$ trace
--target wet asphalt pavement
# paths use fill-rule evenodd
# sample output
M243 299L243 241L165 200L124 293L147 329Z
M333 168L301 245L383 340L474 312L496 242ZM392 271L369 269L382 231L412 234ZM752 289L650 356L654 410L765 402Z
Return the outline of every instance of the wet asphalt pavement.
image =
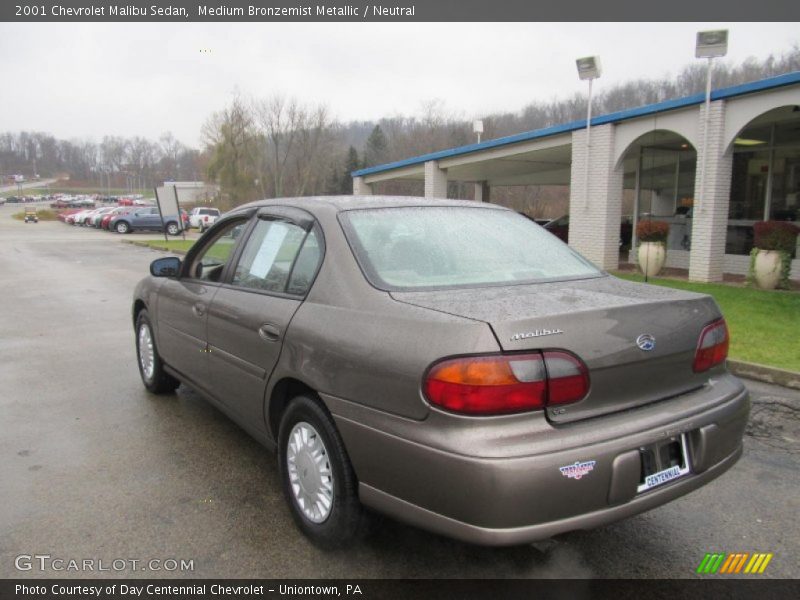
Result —
M119 235L46 222L26 225L8 218L19 207L2 206L0 212L0 577L121 576L396 578L459 577L692 577L705 552L773 552L765 577L798 577L800 534L797 518L800 506L800 392L748 381L755 405L743 458L731 471L704 488L656 510L598 530L570 533L534 547L484 548L465 545L387 520L377 520L370 535L350 549L328 554L315 548L295 529L281 494L275 457L195 393L181 386L176 396L159 397L148 394L141 384L136 366L130 307L132 290L158 252L122 243ZM66 560L124 560L128 566L119 572L19 571L15 567L16 556L38 554ZM132 571L130 560L193 560L193 571Z

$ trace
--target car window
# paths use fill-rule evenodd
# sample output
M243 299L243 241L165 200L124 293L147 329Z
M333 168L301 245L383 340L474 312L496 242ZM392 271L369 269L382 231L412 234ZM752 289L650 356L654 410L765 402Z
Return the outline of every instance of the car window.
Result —
M190 277L208 281L219 281L225 266L232 254L235 244L247 225L247 221L238 221L230 224L216 235L213 241L207 245L195 259L190 269Z
M306 294L314 278L322 255L322 251L317 234L312 230L308 235L305 240L295 262L286 290L286 292L291 294L302 295Z
M381 289L393 290L510 284L597 276L601 274L594 266L547 231L512 211L465 207L410 207L346 211L342 215L345 230L361 266L371 283Z
M238 286L274 292L285 292L293 264L307 233L298 226L288 222L259 219L247 242L235 270L232 283Z

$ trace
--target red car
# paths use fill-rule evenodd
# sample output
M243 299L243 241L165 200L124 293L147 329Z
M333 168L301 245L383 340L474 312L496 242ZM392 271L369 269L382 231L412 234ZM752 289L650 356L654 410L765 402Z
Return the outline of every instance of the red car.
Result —
M72 224L70 217L76 213L82 211L83 209L78 208L74 209L70 209L62 211L58 213L57 218L61 221L70 224Z
M120 214L125 214L131 210L132 210L132 207L119 207L115 209L104 215L100 223L100 228L107 230L111 229L109 226L111 219Z

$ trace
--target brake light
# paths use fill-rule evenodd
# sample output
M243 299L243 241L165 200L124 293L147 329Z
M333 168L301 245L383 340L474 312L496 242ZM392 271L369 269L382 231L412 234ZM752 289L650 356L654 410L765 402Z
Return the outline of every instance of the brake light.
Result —
M728 354L729 340L729 336L726 324L723 318L708 325L701 331L695 356L693 366L694 372L703 372L725 361Z
M511 355L476 356L449 359L433 364L424 380L424 393L431 403L453 412L476 415L492 415L516 413L543 409L550 405L565 404L580 401L588 393L589 385L588 368L576 357L561 350Z

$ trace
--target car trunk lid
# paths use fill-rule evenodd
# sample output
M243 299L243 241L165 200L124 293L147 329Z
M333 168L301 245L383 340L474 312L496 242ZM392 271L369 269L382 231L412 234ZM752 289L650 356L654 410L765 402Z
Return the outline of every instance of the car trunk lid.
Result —
M486 322L492 329L503 351L528 351L536 349L564 349L580 357L590 370L590 392L581 402L548 408L548 418L555 422L568 422L623 410L674 396L703 386L709 375L693 373L693 359L702 327L720 317L719 309L710 296L649 285L636 284L608 276L589 279L522 285L420 292L392 292L393 299L426 308ZM654 343L651 349L641 336L651 336Z

